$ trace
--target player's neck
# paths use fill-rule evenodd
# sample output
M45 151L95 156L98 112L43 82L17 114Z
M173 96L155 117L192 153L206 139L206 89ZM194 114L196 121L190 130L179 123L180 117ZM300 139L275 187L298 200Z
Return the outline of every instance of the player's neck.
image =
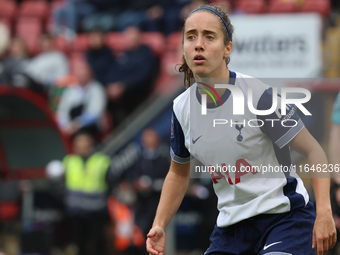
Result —
M215 89L218 95L221 96L223 95L226 89L224 88L215 88L215 84L228 84L229 82L230 74L228 69L224 69L223 72L222 72L217 75L210 75L206 77L194 75L195 79L196 83L197 81L197 86L201 88L206 88L205 84L206 85L208 85ZM207 93L203 90L199 89L200 96L201 95ZM208 98L208 101L212 100L209 96Z

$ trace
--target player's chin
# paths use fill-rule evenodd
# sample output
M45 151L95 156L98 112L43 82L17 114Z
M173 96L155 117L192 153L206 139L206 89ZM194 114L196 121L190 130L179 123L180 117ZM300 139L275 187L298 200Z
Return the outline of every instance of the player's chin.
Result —
M209 73L209 71L206 66L201 65L197 65L195 66L191 69L193 72L195 74L200 77L206 77Z

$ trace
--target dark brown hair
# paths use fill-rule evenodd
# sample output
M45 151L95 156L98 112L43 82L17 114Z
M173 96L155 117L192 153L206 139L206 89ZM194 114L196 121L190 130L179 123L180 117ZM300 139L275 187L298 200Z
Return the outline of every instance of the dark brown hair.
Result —
M186 18L184 24L182 31L182 46L184 42L184 31L186 20L194 13L200 11L204 11L213 13L217 16L214 12L217 12L224 21L224 23L220 18L221 27L224 37L224 45L226 45L232 40L234 28L233 27L228 16L228 14L219 7L214 5L204 5L203 7L208 8L206 9L199 9L202 7L199 7L191 12ZM182 59L182 63L178 70L179 72L184 73L184 85L186 88L190 87L190 79L194 77L192 71L187 64L183 54ZM228 65L230 61L230 57L229 57L225 59L226 65ZM227 26L229 31L228 32L225 23ZM211 11L207 9L211 9L213 11Z

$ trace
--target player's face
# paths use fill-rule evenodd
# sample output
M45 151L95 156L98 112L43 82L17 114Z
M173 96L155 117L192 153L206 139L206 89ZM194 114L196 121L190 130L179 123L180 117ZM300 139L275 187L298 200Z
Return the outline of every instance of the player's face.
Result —
M232 48L232 42L224 46L224 36L221 27L221 21L219 17L212 13L204 11L199 11L192 14L186 21L183 36L184 36L183 47L185 58L188 65L195 75L202 78L215 78L228 77L228 71L226 67L225 59L229 56Z

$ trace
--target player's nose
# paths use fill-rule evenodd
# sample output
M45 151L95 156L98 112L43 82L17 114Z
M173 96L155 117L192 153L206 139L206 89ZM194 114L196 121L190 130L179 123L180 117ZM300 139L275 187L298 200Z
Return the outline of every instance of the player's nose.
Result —
M204 42L203 38L204 40L203 36L199 35L196 41L195 49L196 51L200 51L204 50Z

